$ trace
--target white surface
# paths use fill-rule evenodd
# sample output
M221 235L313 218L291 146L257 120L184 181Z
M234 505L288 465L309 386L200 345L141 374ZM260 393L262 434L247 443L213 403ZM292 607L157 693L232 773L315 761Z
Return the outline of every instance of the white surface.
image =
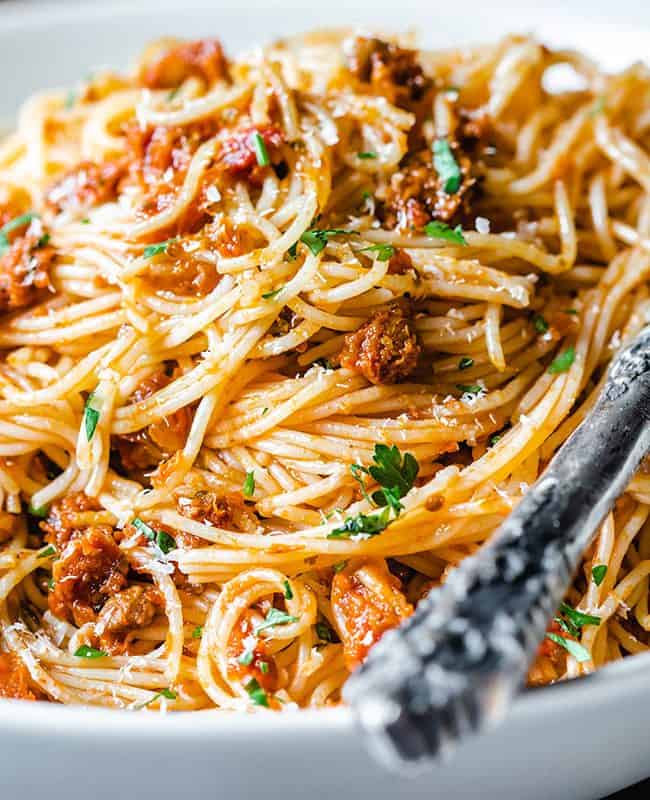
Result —
M284 715L226 716L211 712L162 716L0 701L0 799L108 800L136 798L302 800L364 798L375 800L463 800L467 798L514 800L593 800L650 774L650 747L647 721L650 716L650 659L642 657L612 666L590 679L525 694L517 703L507 721L492 732L467 743L450 763L414 780L387 775L368 758L345 709ZM555 0L535 3L471 0L456 4L442 1L325 0L304 5L294 2L157 2L19 3L0 3L0 119L13 115L22 97L36 89L72 83L98 65L121 65L132 59L146 40L164 34L220 36L231 51L282 34L312 27L356 24L399 29L416 28L427 45L439 46L490 39L508 31L534 32L551 44L583 48L612 68L650 56L650 2L646 0Z

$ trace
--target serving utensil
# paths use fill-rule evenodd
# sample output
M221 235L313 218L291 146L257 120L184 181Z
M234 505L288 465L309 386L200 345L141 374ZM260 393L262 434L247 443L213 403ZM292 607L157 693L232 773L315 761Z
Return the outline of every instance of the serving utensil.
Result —
M554 457L549 466L486 545L452 572L444 585L430 593L399 628L386 634L370 653L362 667L349 678L345 692L369 748L385 764L402 771L421 768L452 749L463 737L501 719L521 686L550 619L563 598L581 558L603 520L650 448L650 325L614 358L603 390L592 410Z

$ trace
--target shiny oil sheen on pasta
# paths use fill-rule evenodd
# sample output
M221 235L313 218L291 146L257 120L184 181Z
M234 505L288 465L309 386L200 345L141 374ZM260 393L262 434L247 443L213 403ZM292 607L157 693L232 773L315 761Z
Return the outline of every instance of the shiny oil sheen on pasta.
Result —
M641 328L650 313L650 73L640 64L612 77L575 52L551 52L533 40L515 36L475 50L418 51L407 39L379 39L347 32L305 34L233 60L216 40L156 42L124 75L102 71L66 91L46 91L27 99L0 154L0 696L145 709L289 709L337 704L346 678L383 634L395 626L463 559L489 538L593 403L612 354ZM606 520L554 621L529 678L545 684L649 648L650 474L642 469ZM550 72L559 63L575 72L570 93L550 90Z

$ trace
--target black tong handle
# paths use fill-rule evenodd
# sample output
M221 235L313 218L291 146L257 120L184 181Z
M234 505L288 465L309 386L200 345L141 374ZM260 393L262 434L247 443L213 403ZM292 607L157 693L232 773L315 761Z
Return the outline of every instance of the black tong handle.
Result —
M385 763L400 768L426 763L449 748L464 735L500 718L524 681L532 659L584 553L599 526L650 448L650 326L614 358L603 392L591 412L562 447L543 474L484 548L453 571L445 584L420 603L414 615L395 631L387 633L371 652L365 664L349 679L345 692L371 748Z

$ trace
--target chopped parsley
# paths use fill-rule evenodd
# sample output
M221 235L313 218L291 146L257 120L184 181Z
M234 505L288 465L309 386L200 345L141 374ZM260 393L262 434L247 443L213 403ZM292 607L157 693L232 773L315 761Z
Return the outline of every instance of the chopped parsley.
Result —
M568 308L563 310L565 314L567 314L577 316L579 312L578 311L577 309L572 308Z
M201 639L203 632L203 626L198 625L194 629L191 635L192 639Z
M409 492L412 487L419 470L418 462L412 454L406 453L402 456L397 446L388 447L387 445L377 444L374 449L373 458L374 464L366 468L356 464L351 465L350 469L353 476L360 485L364 497L379 507L389 506L398 516L403 507L399 501ZM381 487L369 498L360 472L370 475Z
M262 298L266 300L273 300L281 292L284 287L280 287L280 288L262 294Z
M377 261L383 262L388 261L395 253L395 247L389 244L377 244L362 248L357 252L377 252Z
M48 505L44 505L39 507L35 507L30 503L28 506L28 513L32 516L40 518L46 518L48 513L49 507Z
M250 649L243 652L237 659L238 663L245 666L249 666L252 662L254 657L254 653L252 649Z
M489 438L488 442L490 447L492 447L498 443L501 439L502 438L502 434L494 434Z
M470 357L464 356L459 360L458 365L459 370L465 370L471 368L474 364L474 360Z
M101 650L91 647L87 645L81 645L75 652L73 656L83 658L94 659L104 657L108 654Z
M592 580L596 586L600 586L605 578L607 573L608 569L607 565L602 564L592 567Z
M330 627L325 622L319 622L314 625L316 633L321 640L330 643L334 641L334 637L333 632Z
M599 625L602 619L597 616L585 614L573 608L566 603L562 603L560 607L560 612L561 616L554 617L555 620L565 632L572 636L579 636L583 626L588 625Z
M363 151L365 152L361 152L357 153L358 158L364 160L376 159L378 157L376 152L372 151Z
M54 591L54 590L56 583L55 581L52 577L48 579L47 584L48 591L50 592Z
M262 661L260 662L259 663L259 668L261 673L264 674L268 674L269 670L269 666L268 662Z
M176 543L173 537L163 531L158 531L156 537L155 542L159 549L166 555L172 550L176 548Z
M269 706L268 698L264 690L255 678L253 678L246 684L245 689L249 695L253 704L268 708Z
M270 160L267 148L264 139L258 132L253 132L251 139L258 165L262 167L268 166L270 164Z
M568 371L575 360L575 349L573 346L569 346L566 350L559 354L551 363L548 368L548 372L551 374L559 374Z
M462 178L462 172L454 156L449 143L447 139L442 138L434 141L433 146L433 164L442 182L443 188L446 194L454 194L460 189Z
M244 481L242 491L244 496L249 497L253 497L255 490L255 476L254 471L249 471L246 473L246 477Z
M355 231L351 231L344 229L326 229L310 228L301 235L300 240L309 248L313 255L317 255L324 250L330 238L334 236L345 235L360 235ZM290 255L295 255L294 245L289 251Z
M147 701L134 707L139 710L148 706L153 703L157 700L161 698L165 698L169 700L174 700L177 698L177 694L173 690L166 688L155 694Z
M348 561L344 560L333 565L333 571L337 574L346 568Z
M543 316L539 314L535 314L533 317L533 324L535 331L539 334L543 334L547 332L549 328L549 324Z
M468 385L464 384L457 384L456 388L464 394L477 395L483 392L484 390L482 386L478 384L472 384Z
M579 643L571 639L568 639L561 635L550 632L548 632L545 637L554 642L563 648L580 663L582 663L591 660L591 655L587 649Z
M167 240L145 247L143 254L143 258L150 258L163 253L166 253L169 245L170 244L176 241L176 236Z
M284 579L284 595L285 599L289 600L293 599L294 595L292 588L288 580Z
M38 218L39 215L34 212L29 212L14 218L5 224L0 230L0 256L4 255L10 246L8 238L8 234L21 227L29 225L33 219Z
M39 558L52 557L56 555L56 549L53 545L49 545L37 554Z
M327 536L328 539L349 539L355 536L361 535L374 536L382 532L388 525L391 520L391 506L387 506L381 510L368 515L360 513L352 517L346 518L342 526L334 529Z
M424 230L426 235L433 238L443 239L459 245L466 246L467 242L464 237L460 224L453 229L449 227L445 222L434 220L425 225Z
M272 607L268 611L264 622L255 629L255 635L258 635L262 631L280 625L285 625L290 623L294 623L298 621L298 617L293 616L279 609Z
M143 534L146 538L157 546L164 555L168 554L172 550L176 547L176 543L172 536L163 531L156 531L138 517L132 521L132 525Z
M84 410L84 425L87 441L91 441L95 432L100 416L100 410L92 406L92 404L95 399L95 393L91 391L86 400Z
M44 233L39 239L36 244L36 248L39 249L46 247L50 241L51 237L49 233Z

